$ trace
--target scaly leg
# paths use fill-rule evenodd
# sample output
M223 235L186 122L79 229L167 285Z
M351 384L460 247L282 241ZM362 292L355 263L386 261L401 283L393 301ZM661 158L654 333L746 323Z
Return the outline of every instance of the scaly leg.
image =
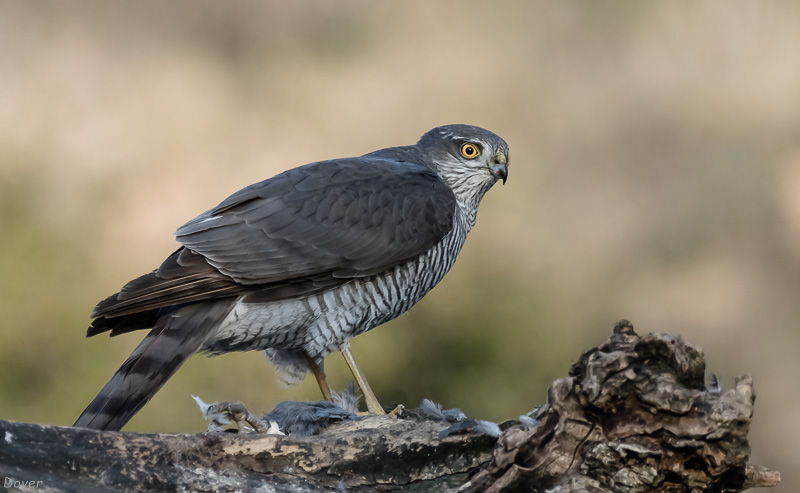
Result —
M323 369L320 365L317 365L313 358L308 355L306 355L310 368L316 379L319 387L321 391L323 398L328 401L333 402L332 397L331 390L327 382L327 379Z
M374 394L364 376L358 368L350 351L349 344L346 344L339 349L344 357L344 358L364 396L367 407L370 413L382 415L386 414Z

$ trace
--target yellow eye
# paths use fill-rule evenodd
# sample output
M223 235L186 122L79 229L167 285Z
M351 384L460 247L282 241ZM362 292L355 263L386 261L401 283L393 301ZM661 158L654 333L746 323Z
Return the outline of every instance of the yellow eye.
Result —
M462 156L468 159L473 159L477 158L480 154L480 150L478 146L472 143L466 143L461 146L460 151Z

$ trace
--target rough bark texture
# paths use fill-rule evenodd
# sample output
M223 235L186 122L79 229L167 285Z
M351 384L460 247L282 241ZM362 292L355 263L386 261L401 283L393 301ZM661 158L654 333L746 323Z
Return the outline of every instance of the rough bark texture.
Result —
M731 492L779 483L779 473L748 464L749 450L747 435L755 396L750 376L739 377L734 388L722 391L705 387L705 367L702 351L669 334L636 335L627 321L616 324L613 337L603 345L584 352L566 377L553 382L549 390L548 401L534 413L535 423L507 422L499 439L473 433L439 437L450 424L416 417L398 418L378 416L333 425L316 437L303 437L216 433L171 435L106 432L0 421L0 480L23 482L15 486L32 491L255 491L267 492L368 491L513 491L590 492L600 491Z
M770 486L779 483L778 473L747 464L750 451L747 438L755 397L750 376L739 377L734 388L724 391L706 388L703 352L671 334L650 334L639 338L628 321L621 321L615 326L612 338L601 346L585 351L571 367L568 377L554 381L549 390L547 403L538 414L541 421L534 427L511 427L500 437L491 463L472 478L465 491L527 491L538 489L552 491L604 491L733 492L756 486Z

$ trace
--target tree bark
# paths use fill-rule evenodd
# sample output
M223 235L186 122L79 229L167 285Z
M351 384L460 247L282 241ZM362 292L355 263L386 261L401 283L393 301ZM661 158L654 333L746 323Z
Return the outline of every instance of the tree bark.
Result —
M476 492L525 491L574 492L735 492L754 487L778 485L779 473L748 463L750 450L747 437L755 396L750 376L738 377L735 387L723 391L705 386L705 365L702 351L672 334L636 335L628 321L620 321L608 342L584 352L566 377L554 381L549 390L547 402L523 423L513 420L500 425L504 431L498 439L476 433L439 435L451 425L409 413L407 417L374 416L333 424L317 436L307 437L219 433L179 434L149 434L99 431L0 421L0 475L5 487L33 491L228 491L297 492L345 491Z

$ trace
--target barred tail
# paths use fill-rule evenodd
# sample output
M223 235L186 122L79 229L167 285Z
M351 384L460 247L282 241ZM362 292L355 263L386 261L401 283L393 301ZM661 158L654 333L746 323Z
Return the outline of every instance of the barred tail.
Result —
M189 357L199 349L212 330L216 328L228 313L232 305L229 299L214 302L196 303L183 306L161 316L154 327L75 422L74 426L102 430L120 430L155 394Z

